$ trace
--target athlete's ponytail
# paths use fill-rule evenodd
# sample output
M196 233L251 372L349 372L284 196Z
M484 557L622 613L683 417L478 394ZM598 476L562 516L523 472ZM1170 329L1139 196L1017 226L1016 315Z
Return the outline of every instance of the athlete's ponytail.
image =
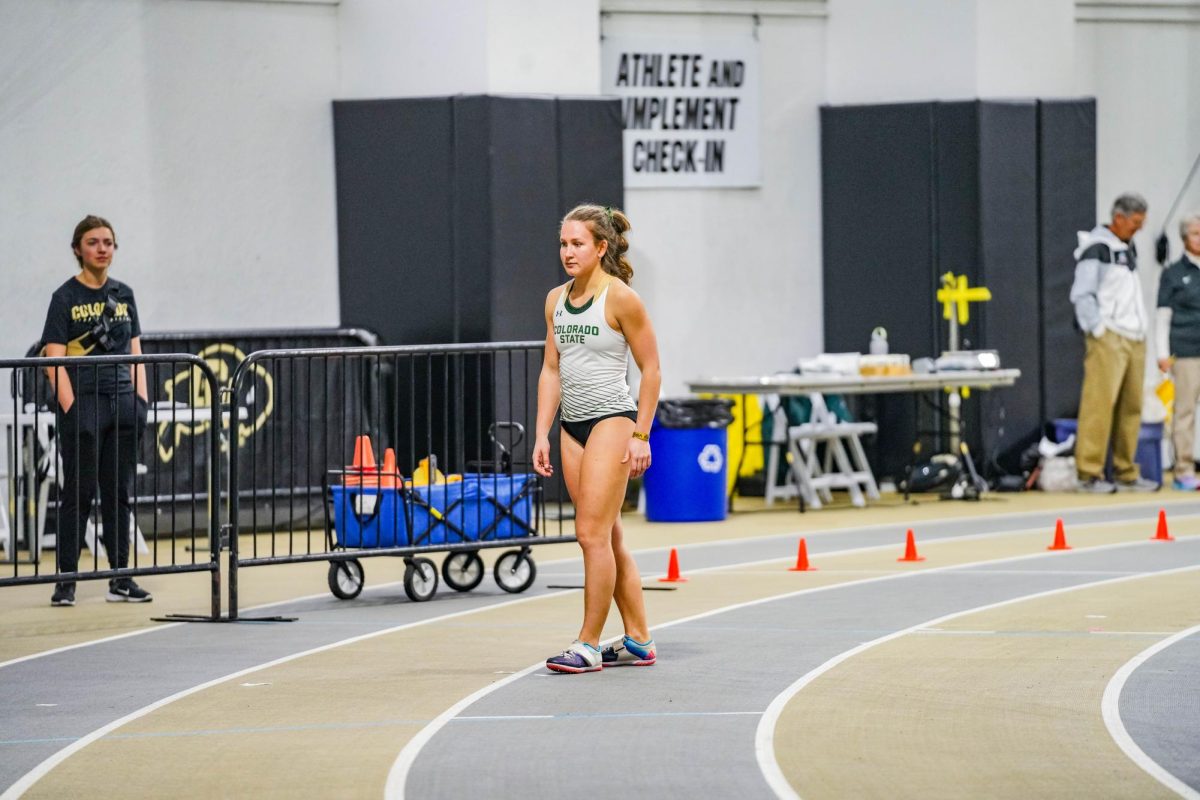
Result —
M604 271L618 278L627 284L631 283L633 269L625 255L629 248L629 243L625 235L631 228L629 220L620 209L592 204L582 204L574 208L564 217L563 222L578 221L588 225L597 244L601 241L606 241L609 245L601 260L601 266Z

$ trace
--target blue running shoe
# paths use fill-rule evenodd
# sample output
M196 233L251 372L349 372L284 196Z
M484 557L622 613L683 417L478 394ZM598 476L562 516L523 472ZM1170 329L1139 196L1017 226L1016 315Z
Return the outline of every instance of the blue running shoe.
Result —
M1194 475L1184 475L1173 480L1173 489L1177 491L1195 491L1200 490L1200 483Z
M599 650L586 643L576 640L565 650L561 654L547 659L546 665L549 670L567 673L579 673L603 670L602 656Z
M602 652L602 659L604 667L627 666L650 666L656 662L656 647L653 639L641 644L626 634L621 644L608 647Z

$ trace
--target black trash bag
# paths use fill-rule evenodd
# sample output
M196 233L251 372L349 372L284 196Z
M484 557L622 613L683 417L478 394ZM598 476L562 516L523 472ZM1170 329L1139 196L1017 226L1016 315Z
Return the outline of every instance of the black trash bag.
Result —
M733 421L733 400L721 398L714 399L669 399L660 401L656 413L656 423L665 428L685 429L704 428L725 428Z

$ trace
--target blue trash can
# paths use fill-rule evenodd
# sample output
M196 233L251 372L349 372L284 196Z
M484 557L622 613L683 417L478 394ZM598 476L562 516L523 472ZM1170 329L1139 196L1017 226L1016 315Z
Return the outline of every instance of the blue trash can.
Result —
M732 418L727 402L722 400L663 401L650 434L652 465L643 478L646 519L653 522L719 521L726 518L727 426Z

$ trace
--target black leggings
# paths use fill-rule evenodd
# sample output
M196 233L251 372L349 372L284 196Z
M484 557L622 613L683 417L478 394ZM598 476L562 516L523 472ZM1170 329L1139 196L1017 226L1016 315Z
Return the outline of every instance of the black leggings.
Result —
M77 570L82 536L86 529L97 487L99 487L103 539L110 567L116 569L128 566L134 483L137 459L137 444L144 430L145 408L136 394L100 395L85 392L77 397L68 414L59 413L58 437L64 472L57 530L58 572L73 572Z
M572 422L561 419L561 426L563 430L582 446L585 446L590 434L597 423L605 419L616 417L624 417L636 422L638 414L634 411L623 411L603 415L587 420Z

